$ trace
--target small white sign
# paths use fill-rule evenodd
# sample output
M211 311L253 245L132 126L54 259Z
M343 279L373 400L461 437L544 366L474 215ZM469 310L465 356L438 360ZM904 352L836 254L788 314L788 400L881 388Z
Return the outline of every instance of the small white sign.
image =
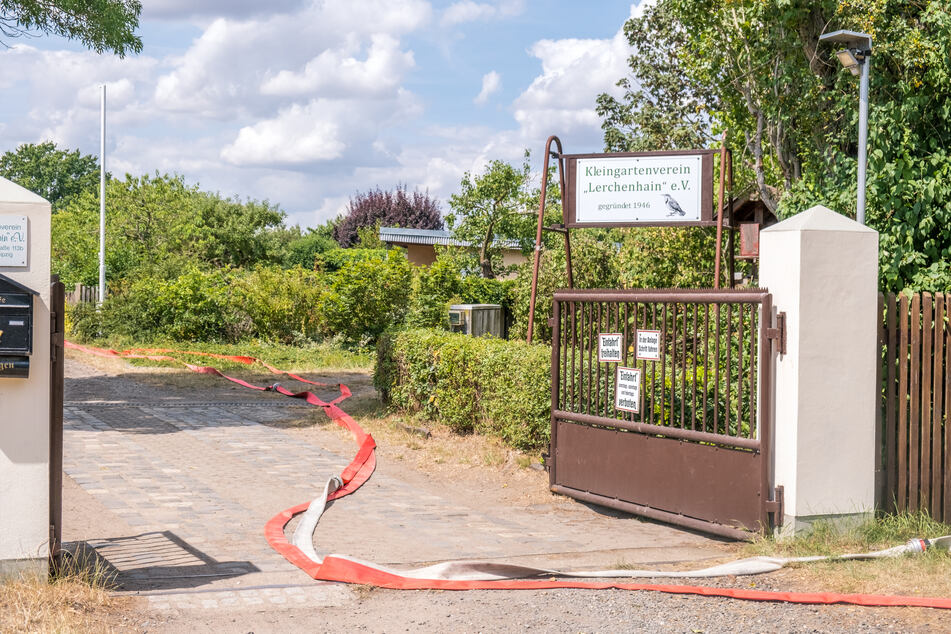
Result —
M11 215L0 215L0 267L27 267L28 223L27 216Z
M701 219L702 157L696 154L681 155L588 158L576 160L576 223L669 223L696 222Z
M640 403L640 388L641 370L634 368L618 367L617 371L615 391L615 405L616 409L635 413L639 413Z
M636 331L636 352L635 357L639 360L645 360L656 361L660 359L661 331L657 330L639 330Z
M600 333L598 345L598 362L621 362L623 351L623 335L619 333Z

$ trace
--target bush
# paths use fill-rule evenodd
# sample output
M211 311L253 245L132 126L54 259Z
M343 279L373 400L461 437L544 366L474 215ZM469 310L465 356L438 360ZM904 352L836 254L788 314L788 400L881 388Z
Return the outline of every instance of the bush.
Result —
M234 276L230 301L238 318L235 331L230 338L235 341L245 335L252 335L260 339L291 343L300 337L315 338L319 331L319 301L325 286L321 274L299 267L286 270L276 266L260 266L250 271Z
M406 314L410 295L412 275L411 266L403 253L399 251L385 251L380 255L355 260L327 277L327 286L320 299L320 318L322 330L329 336L340 335L350 344L376 340L377 336L393 324L401 323Z
M459 433L475 431L497 436L518 449L538 449L546 446L550 435L550 347L489 338L477 338L429 329L416 329L387 334L380 338L374 383L388 401L404 411L421 413L431 419L440 421Z
M147 277L116 283L110 288L110 294L100 311L92 304L81 304L69 310L73 332L83 340L113 335L135 339L168 338L184 341L234 342L249 338L283 342L295 341L302 337L315 338L320 330L319 303L324 287L320 274L300 268L284 270L276 266L261 266L249 271L225 269L218 271L202 271L193 267L172 280Z

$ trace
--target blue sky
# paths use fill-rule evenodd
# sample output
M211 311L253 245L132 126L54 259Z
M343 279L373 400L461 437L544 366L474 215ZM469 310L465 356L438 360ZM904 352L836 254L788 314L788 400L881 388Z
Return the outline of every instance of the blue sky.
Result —
M341 213L353 192L403 183L429 192L446 203L466 171L478 172L491 159L519 162L525 147L540 155L548 134L559 134L567 152L599 151L602 139L593 101L598 93L615 90L614 83L624 75L629 50L620 30L637 3L606 0L595 2L523 0L271 0L145 0L141 23L143 53L123 59L94 53L58 38L29 38L6 42L13 47L0 52L0 83L7 97L0 108L0 152L24 143L52 140L62 147L98 154L98 85L108 85L107 167L113 174L175 172L209 190L279 203L292 222L311 227Z

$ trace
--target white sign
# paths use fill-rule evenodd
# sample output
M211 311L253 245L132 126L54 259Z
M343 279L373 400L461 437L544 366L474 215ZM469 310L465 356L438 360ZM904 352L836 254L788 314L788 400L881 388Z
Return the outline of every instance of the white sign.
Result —
M576 205L575 222L580 223L603 223L660 222L665 223L696 222L701 220L702 158L699 154L629 157L579 158L576 164Z
M12 215L0 215L0 266L13 267L27 267L28 221L26 216Z
M660 349L661 331L657 330L636 330L636 347L635 358L641 360L647 360L656 361L660 359Z
M640 384L641 370L633 368L618 367L617 371L615 391L615 405L616 409L630 412L639 413L640 399Z
M598 344L598 362L622 362L623 335L619 333L600 333Z

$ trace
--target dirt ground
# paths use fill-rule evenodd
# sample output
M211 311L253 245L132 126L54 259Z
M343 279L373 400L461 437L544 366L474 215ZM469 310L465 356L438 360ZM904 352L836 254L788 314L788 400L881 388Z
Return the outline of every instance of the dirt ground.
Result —
M202 490L166 505L162 515L124 508L120 493L136 478L116 475L104 461L97 472L67 456L64 483L64 540L115 559L117 544L167 533L201 561L187 569L200 574L162 576L140 561L132 571L145 576L119 576L118 601L98 617L101 630L183 632L394 631L655 631L712 632L744 630L767 631L951 631L950 615L936 610L757 603L650 592L555 590L537 591L396 591L313 581L261 544L260 532L271 513L313 497L314 486L290 487L246 500L243 509L262 509L228 534L231 542L212 558L215 546L193 537L203 522L229 521L228 507L208 516L189 515ZM452 435L427 423L385 413L366 373L348 373L311 379L347 383L354 395L342 405L376 439L379 468L365 488L330 510L318 534L331 536L333 550L389 564L416 564L449 558L455 552L565 567L626 566L688 569L744 556L744 546L633 518L550 494L538 456L519 454L488 438ZM105 417L100 412L222 411L239 402L246 412L262 410L276 395L246 390L217 377L197 375L179 369L134 367L123 361L69 352L67 368L67 415ZM291 406L246 429L266 435L266 448L278 441L348 461L354 450L352 439L317 410ZM179 449L156 443L206 432L202 422L182 416L183 424L163 436L130 420L109 423L107 443L93 430L66 430L95 450L124 446L141 449L148 458ZM795 569L758 577L703 580L702 585L816 592L814 576ZM217 442L227 453L207 456L219 469L196 464L196 483L206 469L232 478L210 488L216 496L238 477L256 478L243 467L228 473L224 463L248 447L241 427L227 428L228 438ZM455 521L425 508L413 509L418 500L439 499L473 520ZM568 535L561 546L519 538L519 530L536 525L554 535ZM377 508L359 500L386 493L396 515L374 514ZM226 555L249 568L225 577L219 572ZM274 383L274 375L242 372L239 377L259 385ZM265 462L259 478L271 477L287 465ZM143 470L135 486L158 488ZM480 531L487 529L499 545L483 543ZM164 466L172 479L180 469Z

